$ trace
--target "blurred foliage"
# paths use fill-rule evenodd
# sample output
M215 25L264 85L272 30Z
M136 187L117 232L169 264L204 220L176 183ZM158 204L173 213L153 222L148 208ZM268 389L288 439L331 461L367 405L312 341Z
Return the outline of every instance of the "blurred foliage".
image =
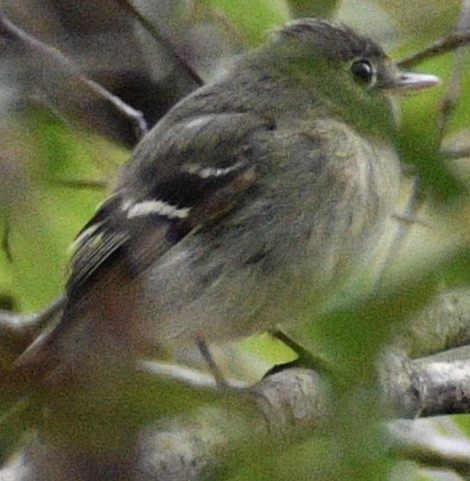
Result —
M104 179L108 181L118 165L128 154L105 140L90 133L63 123L42 109L31 109L12 120L3 134L8 140L8 146L14 146L15 151L10 159L21 178L21 185L3 187L4 201L8 208L3 218L8 220L9 234L8 239L11 261L2 250L0 261L0 280L2 288L15 293L21 309L27 311L38 309L60 293L64 282L65 267L70 254L67 248L80 226L85 223L104 194L93 189L78 189L67 186L67 181Z
M293 18L306 17L318 17L327 19L332 18L335 12L341 3L336 0L319 0L314 2L307 0L289 0L288 2L290 14Z
M454 0L447 2L442 2L438 0L416 0L409 2L402 0L391 2L384 0L379 0L375 3L387 14L394 25L398 27L400 36L404 34L414 38L414 42L432 41L438 36L448 33L450 27L455 24L462 2Z
M422 305L442 282L453 285L469 281L469 253L464 247L441 241L445 233L445 223L438 226L438 246L422 250L420 259L409 253L400 260L409 269L391 275L378 293L365 292L351 303L342 305L318 318L313 326L301 335L307 343L309 338L333 361L339 375L335 387L338 394L331 419L326 421L323 436L316 436L286 450L282 446L250 445L240 451L224 468L225 479L242 480L321 479L384 479L392 461L384 455L384 444L376 431L378 415L372 390L375 355L391 330L404 314ZM62 290L68 256L67 247L75 234L91 215L106 191L92 187L93 181L109 181L116 169L128 156L128 150L104 138L99 131L88 130L35 102L24 104L13 99L11 103L0 106L3 114L0 131L4 151L0 158L0 200L1 228L6 240L0 254L0 295L13 297L12 303L24 311L38 309ZM458 1L333 1L201 0L193 3L213 11L230 26L230 36L235 30L245 46L257 45L265 36L265 31L293 16L308 14L330 15L335 10L339 19L372 34L391 49L395 58L451 31L456 21L460 6ZM69 437L70 429L92 424L99 432L97 436L105 445L124 431L107 430L118 419L134 428L156 417L172 415L214 401L212 394L198 393L185 386L151 382L147 379L129 380L125 377L101 388L102 399L96 398L97 392L69 392L65 398L57 398L52 408L61 414L50 427ZM420 175L422 192L433 199L434 215L446 216L449 210L469 201L462 194L462 183L451 175L441 154L437 123L440 101L451 66L451 53L420 64L419 70L440 75L443 86L405 98L398 141L403 160ZM245 368L259 356L265 372L270 365L292 360L292 352L267 335L244 341L241 347ZM468 128L470 123L470 63L467 58L457 107L449 122L449 133ZM1 436L5 453L24 425L39 415L33 410L26 415L20 406L4 415ZM96 433L80 432L77 443L89 444ZM71 185L89 181L91 187L80 189ZM470 434L468 417L460 422ZM462 219L461 229L468 228L468 219ZM90 413L90 396L97 401ZM46 25L48 13L46 9L42 14ZM198 19L187 14L187 22ZM139 71L139 79L147 78ZM76 425L67 424L73 418Z
M233 24L236 28L241 36L245 41L247 45L256 45L264 38L267 29L273 26L281 24L289 18L287 17L288 11L284 1L280 0L276 0L268 2L264 0L243 0L235 2L228 0L201 0L201 3L206 4L211 7L222 11L228 22Z

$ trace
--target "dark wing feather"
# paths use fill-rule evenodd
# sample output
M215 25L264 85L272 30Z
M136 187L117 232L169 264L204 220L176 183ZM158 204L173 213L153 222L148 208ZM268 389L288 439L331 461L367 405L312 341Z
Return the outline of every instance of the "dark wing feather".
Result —
M248 114L213 114L204 118L200 128L193 128L195 120L181 122L162 133L156 131L148 135L162 136L161 141L154 137L152 159L148 158L149 153L141 160L138 149L126 170L127 182L106 201L77 236L75 253L70 264L71 272L67 287L69 300L80 298L96 280L103 282L114 282L105 276L115 271L116 264L125 267L131 276L135 276L164 253L195 227L225 212L236 204L237 199L255 182L255 160L263 155L261 143L254 141L255 135L272 128L270 123ZM168 162L175 168L168 169ZM131 190L125 185L133 185Z

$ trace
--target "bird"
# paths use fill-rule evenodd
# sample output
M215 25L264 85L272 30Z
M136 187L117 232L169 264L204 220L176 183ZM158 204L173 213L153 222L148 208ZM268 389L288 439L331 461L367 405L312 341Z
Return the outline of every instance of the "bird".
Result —
M402 175L395 143L399 97L402 92L430 87L439 81L434 75L401 72L376 42L342 24L313 18L301 18L277 28L266 43L235 58L232 65L214 79L177 103L144 137L117 174L110 194L76 237L66 287L66 304L57 326L34 342L16 361L15 368L21 371L35 366L45 384L102 370L121 359L135 359L150 341L175 360L190 363L196 347L239 339L284 324L310 323L317 304L369 261L394 213Z

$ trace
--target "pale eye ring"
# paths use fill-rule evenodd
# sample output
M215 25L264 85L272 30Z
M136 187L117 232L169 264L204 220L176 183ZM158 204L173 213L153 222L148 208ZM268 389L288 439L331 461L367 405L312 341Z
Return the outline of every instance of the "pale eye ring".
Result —
M365 86L369 87L374 85L376 81L376 74L375 70L369 60L364 59L360 59L353 62L350 67L351 72L355 81Z

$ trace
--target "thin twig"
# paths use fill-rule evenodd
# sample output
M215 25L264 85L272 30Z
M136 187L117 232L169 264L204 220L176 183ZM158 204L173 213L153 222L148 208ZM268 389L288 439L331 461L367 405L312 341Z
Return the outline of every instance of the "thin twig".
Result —
M10 240L10 229L9 220L5 219L4 223L5 222L2 235L1 244L2 249L5 254L6 258L9 263L13 263L13 257L11 249Z
M175 63L181 67L198 86L204 85L203 79L199 76L197 72L193 70L178 52L168 36L160 31L153 25L127 0L117 0L118 3L129 13L136 18L136 19L159 44L164 47L167 54Z
M448 470L452 469L469 473L470 465L470 442L467 436L446 416L432 419L402 420L394 420L386 423L384 427L389 439L391 452L400 457L424 464L428 467L442 467Z
M134 127L138 138L142 137L148 132L148 127L142 112L135 109L129 105L117 96L113 94L100 84L81 75L82 80L86 83L87 86L99 96L108 101L119 111L122 113L134 123Z
M456 49L470 44L470 30L466 30L459 32L455 32L449 35L436 40L423 49L407 55L398 61L397 63L400 68L407 69L433 57L447 53Z
M29 49L59 65L62 70L72 74L89 90L99 97L110 103L115 109L131 121L134 125L139 138L147 132L147 125L142 113L134 109L101 85L82 74L77 66L67 57L61 52L55 48L47 45L34 37L28 34L13 23L4 15L0 14L0 34L11 39L19 41Z
M27 315L23 314L15 314L8 311L0 310L0 347L2 352L8 352L15 349L18 356L37 336L58 314L64 306L66 298L63 293L41 310L35 313Z
M85 189L102 191L108 187L109 183L108 181L99 179L98 180L90 179L64 179L53 182L56 184L64 186L69 188L80 189Z
M64 293L63 293L54 299L41 310L32 314L26 315L16 315L6 311L0 310L0 330L10 326L11 330L19 331L20 330L24 330L38 332L42 330L49 322L65 305L66 297Z

